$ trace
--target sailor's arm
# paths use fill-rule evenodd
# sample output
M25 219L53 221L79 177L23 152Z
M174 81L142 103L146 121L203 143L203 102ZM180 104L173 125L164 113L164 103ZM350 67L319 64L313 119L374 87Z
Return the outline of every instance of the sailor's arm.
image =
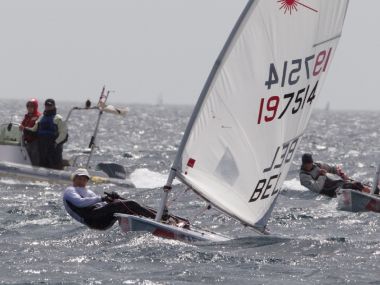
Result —
M320 175L315 181L311 176L311 175L304 174L300 174L300 180L301 184L310 190L316 193L320 193L324 186L326 180L326 176L322 175Z
M67 127L66 123L65 123L60 115L56 115L54 118L54 122L57 126L58 130L58 136L55 141L57 145L63 142L66 138L68 131L67 132Z
M97 203L102 202L102 198L101 197L97 195L93 195L89 197L82 197L73 189L66 189L64 195L63 199L71 203L75 206L81 208L87 207L93 205Z
M338 171L337 166L329 164L323 163L318 163L318 166L322 169L326 170L328 173L337 174L338 174Z
M325 170L329 173L331 173L339 176L344 180L348 180L349 178L341 168L339 165L335 165L320 163L320 168Z

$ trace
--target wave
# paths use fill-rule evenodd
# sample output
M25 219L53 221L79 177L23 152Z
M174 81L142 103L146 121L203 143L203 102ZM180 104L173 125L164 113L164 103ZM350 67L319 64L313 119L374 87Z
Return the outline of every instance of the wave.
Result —
M157 172L152 171L146 168L139 168L141 169L137 169L131 173L130 177L131 181L135 184L136 188L158 188L164 186L166 182L168 175L169 174L165 174ZM179 181L175 180L173 184L175 185L180 183Z

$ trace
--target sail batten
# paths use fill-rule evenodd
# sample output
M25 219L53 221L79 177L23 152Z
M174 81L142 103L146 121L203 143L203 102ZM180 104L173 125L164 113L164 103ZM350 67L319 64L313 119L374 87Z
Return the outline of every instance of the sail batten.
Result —
M173 164L177 177L192 188L196 193L227 214L254 228L264 230L270 216L279 193L316 101L321 93L321 89L341 36L348 0L305 0L302 5L297 1L251 0L247 4L216 61L202 91L188 125Z
M343 35L339 34L335 36L325 40L321 42L319 42L313 45L314 48L329 42L332 41L333 41L340 38Z

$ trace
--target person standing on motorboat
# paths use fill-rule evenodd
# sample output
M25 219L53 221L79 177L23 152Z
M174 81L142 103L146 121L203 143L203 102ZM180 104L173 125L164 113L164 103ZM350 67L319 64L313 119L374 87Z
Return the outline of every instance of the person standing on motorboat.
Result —
M39 150L37 137L36 133L24 128L33 128L39 118L41 114L38 110L38 100L33 98L29 100L26 104L27 112L25 115L23 120L20 125L20 130L23 130L23 141L33 166L39 166Z
M39 117L39 118L33 128L25 128L31 131L36 132L38 140L39 150L39 166L48 168L59 169L63 169L63 158L62 160L63 145L67 140L68 136L67 127L61 115L57 114L57 110L53 99L47 99L45 102L45 109L43 115Z
M331 197L336 197L336 191L340 188L357 190L358 191L369 193L370 189L359 182L349 179L339 166L335 166L319 162L314 163L311 153L306 153L302 155L302 164L299 172L301 185L316 193L324 195Z
M156 214L156 212L151 209L143 207L136 202L131 200L127 200L119 196L116 192L108 193L104 196L98 195L86 187L90 177L90 176L87 170L83 168L79 168L72 174L73 184L72 186L66 188L63 195L63 202L66 210L71 217L90 228L100 230L105 230L111 227L118 219L113 215L116 213L120 213L143 216L154 219Z

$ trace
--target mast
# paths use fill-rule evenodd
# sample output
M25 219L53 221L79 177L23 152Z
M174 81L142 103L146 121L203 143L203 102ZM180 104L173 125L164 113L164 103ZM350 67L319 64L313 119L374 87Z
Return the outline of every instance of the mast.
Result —
M96 137L98 130L100 122L103 112L103 107L101 106L104 106L107 100L110 91L107 91L107 94L105 94L105 87L104 85L99 99L98 106L99 111L95 129L94 128L94 132L92 136L89 144L90 152L85 168L88 169L93 153L95 145Z

